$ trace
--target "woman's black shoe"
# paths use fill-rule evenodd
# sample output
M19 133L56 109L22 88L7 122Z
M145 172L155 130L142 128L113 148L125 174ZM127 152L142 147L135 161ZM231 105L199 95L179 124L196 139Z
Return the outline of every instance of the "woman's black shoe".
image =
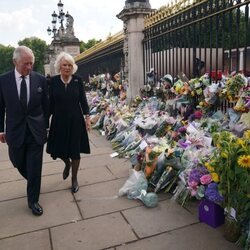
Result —
M75 193L79 190L79 187L77 179L72 179L72 192Z
M65 167L63 173L63 180L67 179L69 175L70 169L70 165L65 165Z

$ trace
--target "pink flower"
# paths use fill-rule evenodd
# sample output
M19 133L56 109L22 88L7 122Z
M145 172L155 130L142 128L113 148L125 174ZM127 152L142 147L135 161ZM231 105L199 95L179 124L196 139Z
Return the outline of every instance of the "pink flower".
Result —
M187 187L188 191L189 189L190 191L191 196L196 196L197 192L198 186L194 186L192 187L191 186Z
M196 119L201 119L202 115L202 112L200 111L195 111L195 113L194 114Z
M194 181L190 181L192 182L188 182L189 187L193 189L196 189L198 185L198 183Z
M192 198L193 197L196 196L197 192L197 190L193 190L192 188L191 193Z
M205 174L207 175L203 175L200 179L201 184L205 185L209 185L207 184L211 183L212 179L212 176L209 174Z

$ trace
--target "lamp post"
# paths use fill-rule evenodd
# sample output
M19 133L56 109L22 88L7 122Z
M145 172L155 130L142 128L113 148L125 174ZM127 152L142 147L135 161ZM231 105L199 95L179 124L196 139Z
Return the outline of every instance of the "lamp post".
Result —
M55 64L56 57L60 52L64 51L72 55L72 56L76 56L80 54L80 44L79 39L75 37L74 33L73 24L74 20L72 16L67 12L65 15L63 8L64 4L59 0L58 5L57 3L58 8L58 12L55 11L51 14L52 18L51 22L52 26L47 28L47 34L53 36L51 43L48 48L46 61L44 66L45 68L45 73L51 75L51 76L55 75L54 62Z
M63 4L64 5L61 1L62 0L59 0L59 3L57 4L58 8L58 15L55 11L51 14L52 18L52 22L51 20L52 26L52 28L48 27L47 30L48 35L51 35L53 32L53 39L54 39L58 36L60 37L64 35L65 31L64 24L65 17L67 18L69 15L68 11L65 15L63 8ZM57 20L60 24L60 25L57 29Z

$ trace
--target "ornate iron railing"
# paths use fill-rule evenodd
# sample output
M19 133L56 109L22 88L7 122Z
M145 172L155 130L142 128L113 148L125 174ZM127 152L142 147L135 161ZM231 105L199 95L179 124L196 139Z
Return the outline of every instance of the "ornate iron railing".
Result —
M208 0L204 1L198 0L182 0L175 4L163 7L146 17L144 34L145 36L143 43L144 51L144 64L145 82L147 81L146 74L151 68L155 69L159 77L169 74L175 77L183 72L190 78L198 76L205 72L216 72L220 71L226 74L235 71L250 75L250 35L249 30L250 26L249 15L249 0ZM218 74L215 73L216 79Z
M78 66L78 71L77 73L81 75L84 81L88 82L90 76L96 75L109 72L112 76L116 73L120 71L122 66L123 60L123 45L124 35L122 31L118 33L109 37L105 40L99 43L74 58Z

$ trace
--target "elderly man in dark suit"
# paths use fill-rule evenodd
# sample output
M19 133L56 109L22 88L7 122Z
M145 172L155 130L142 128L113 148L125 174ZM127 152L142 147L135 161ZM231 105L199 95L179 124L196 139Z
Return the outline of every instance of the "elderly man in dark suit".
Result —
M18 46L13 53L13 61L15 66L15 70L6 73L0 76L0 141L3 143L7 142L9 149L9 157L13 165L27 181L27 191L28 205L34 215L43 215L43 210L39 203L39 199L41 183L42 160L43 154L43 147L47 140L48 116L48 97L47 82L45 77L33 71L32 70L35 59L34 55L31 49L25 46Z

